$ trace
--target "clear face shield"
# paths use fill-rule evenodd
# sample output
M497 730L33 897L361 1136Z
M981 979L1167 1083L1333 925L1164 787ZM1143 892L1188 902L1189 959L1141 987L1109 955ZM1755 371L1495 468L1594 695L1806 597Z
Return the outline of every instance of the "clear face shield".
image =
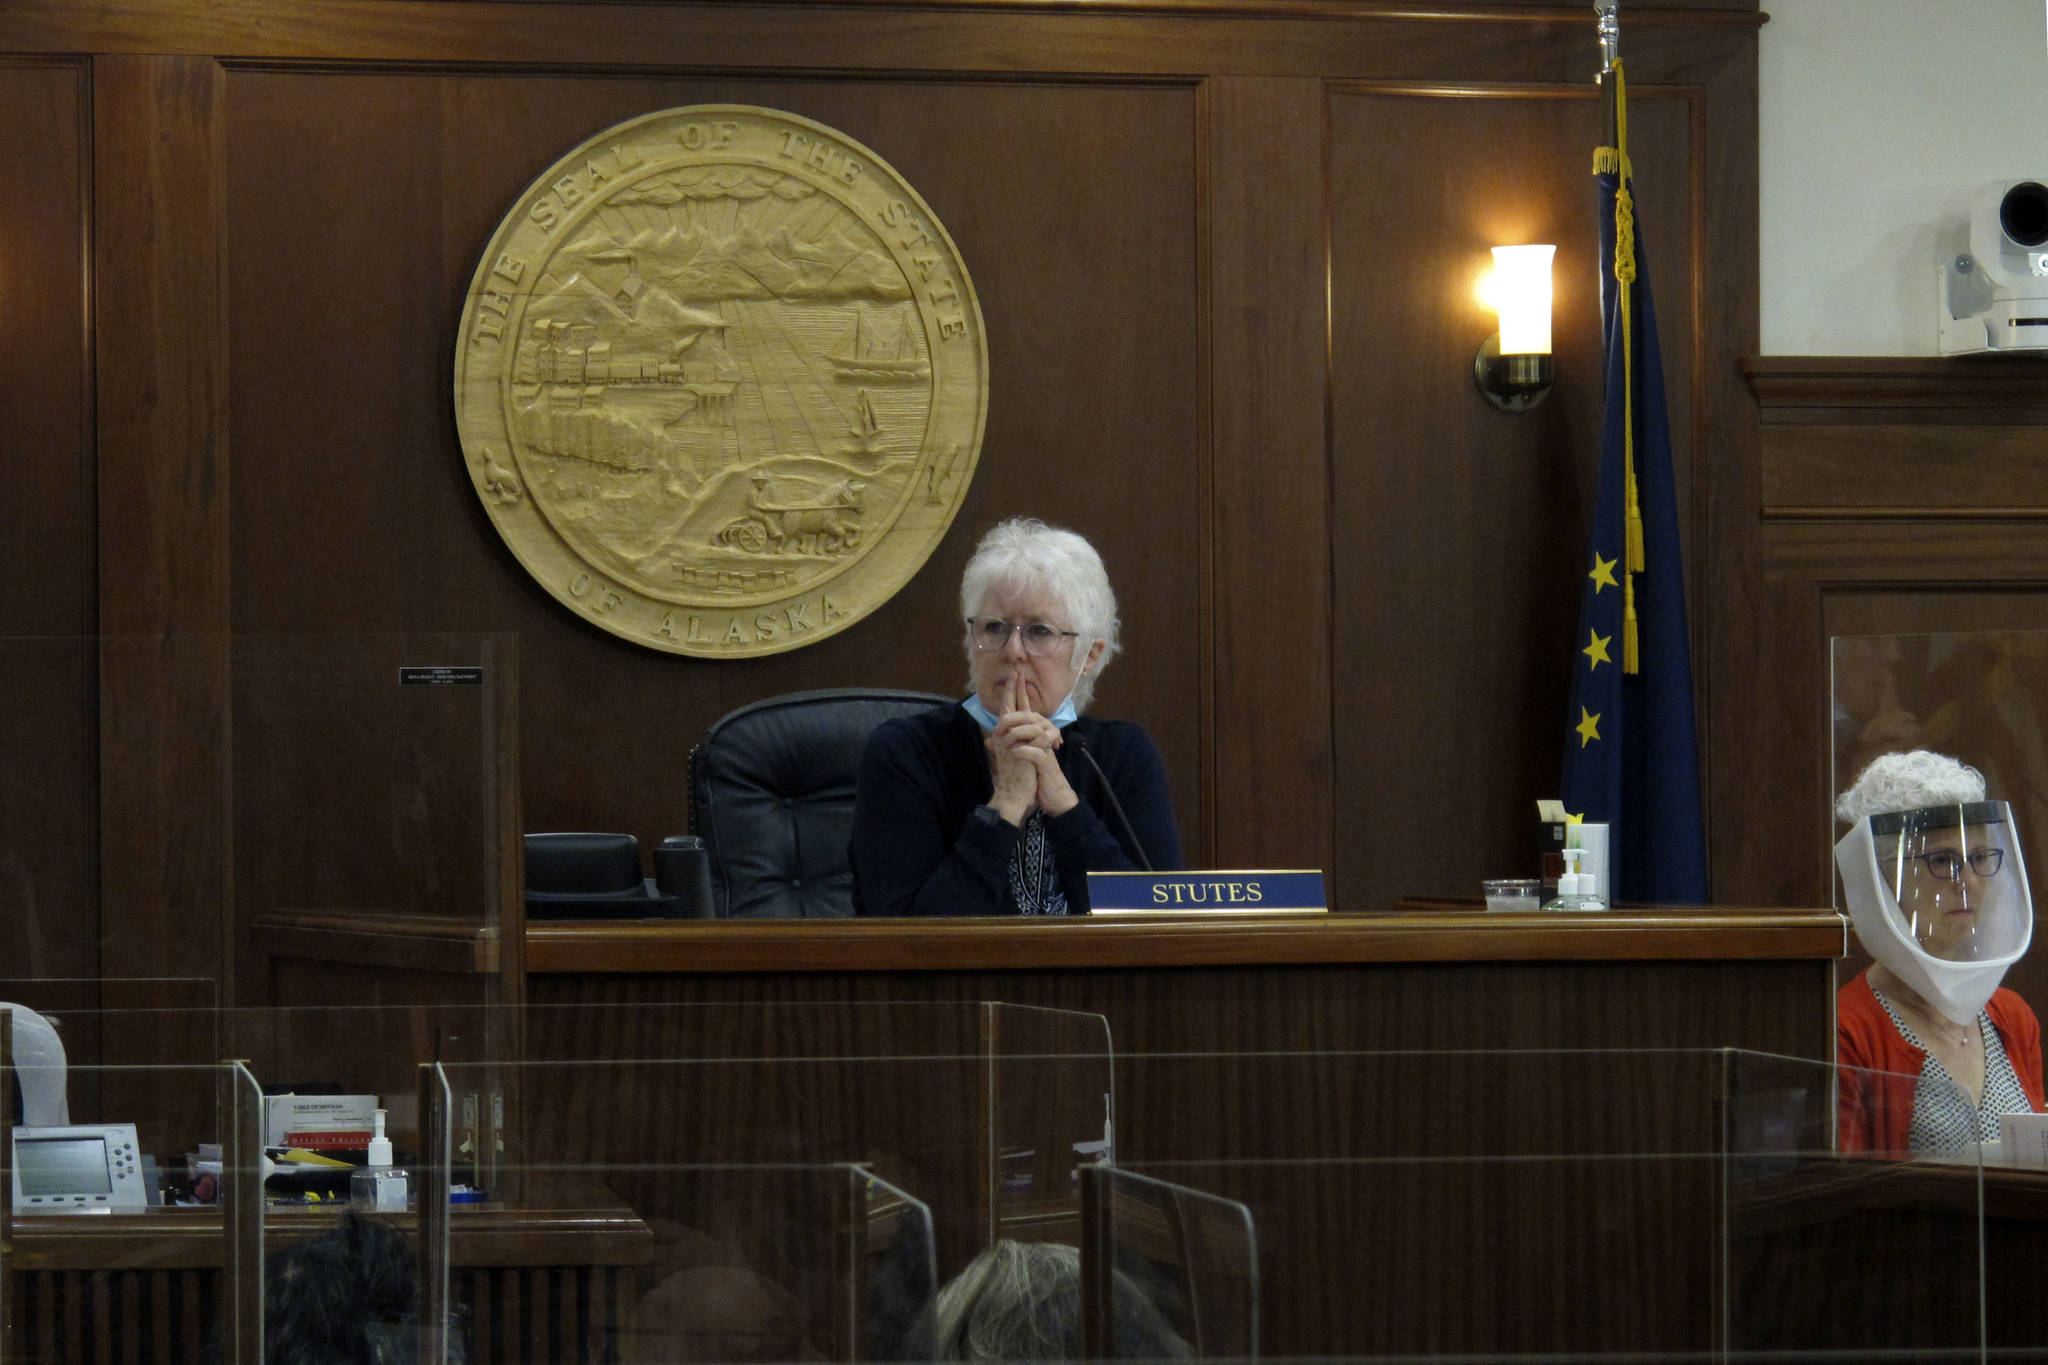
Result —
M1874 815L1858 823L1836 846L1851 920L1865 949L1943 1014L1960 1023L1975 1018L2008 968L2029 946L2032 926L2031 896L2010 809L2005 802L1980 802Z

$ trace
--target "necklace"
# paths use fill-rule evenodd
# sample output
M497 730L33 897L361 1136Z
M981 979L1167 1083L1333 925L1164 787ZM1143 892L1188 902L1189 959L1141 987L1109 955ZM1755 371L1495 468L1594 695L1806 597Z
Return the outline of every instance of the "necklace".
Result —
M1954 1025L1955 1030L1954 1034L1949 1034L1950 1020L1934 1020L1946 1041L1959 1048L1967 1048L1972 1040L1975 1032L1966 1025Z
M1956 1023L1938 1014L1916 998L1902 1002L1927 1026L1929 1032L1948 1045L1958 1048L1968 1047L1976 1031L1969 1025Z
M1917 994L1894 977L1885 983L1887 995L1896 1003L1918 1019L1925 1027L1927 1032L1949 1046L1957 1048L1968 1048L1978 1034L1973 1021L1969 1024L1959 1024L1934 1011Z

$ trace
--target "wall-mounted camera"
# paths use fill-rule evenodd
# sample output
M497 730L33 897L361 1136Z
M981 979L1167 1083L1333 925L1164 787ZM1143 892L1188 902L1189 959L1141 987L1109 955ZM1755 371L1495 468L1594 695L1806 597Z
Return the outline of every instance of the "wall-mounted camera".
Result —
M1947 355L1983 352L2048 351L2048 183L2038 180L1993 182L1978 193L1973 202L1965 234L1955 233L1943 246L1938 266L1940 351Z

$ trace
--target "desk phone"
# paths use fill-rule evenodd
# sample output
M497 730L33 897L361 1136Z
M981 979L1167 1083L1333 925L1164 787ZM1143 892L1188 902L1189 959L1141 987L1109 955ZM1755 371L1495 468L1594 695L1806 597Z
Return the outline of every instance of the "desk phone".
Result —
M85 1211L142 1211L149 1203L145 1164L140 1154L135 1125L117 1124L16 1127L12 1128L13 1158L11 1166L12 1206L17 1213Z

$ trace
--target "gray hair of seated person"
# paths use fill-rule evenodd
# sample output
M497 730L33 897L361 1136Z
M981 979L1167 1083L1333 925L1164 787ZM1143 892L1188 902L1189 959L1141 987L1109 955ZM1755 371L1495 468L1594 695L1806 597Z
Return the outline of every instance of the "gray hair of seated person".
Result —
M1835 811L1839 820L1853 824L1873 815L1921 809L1927 807L1983 802L1986 798L1986 784L1981 772L1949 756L1926 750L1886 754L1872 761L1836 803Z
M984 1251L940 1291L937 1303L937 1358L944 1361L985 1362L1024 1361L1058 1363L1082 1360L1080 1254L1071 1244L1001 1241ZM1123 1359L1177 1360L1191 1358L1192 1353L1134 1281L1119 1272L1115 1276L1112 1356Z
M1070 616L1069 627L1077 632L1073 657L1077 668L1097 640L1103 644L1102 654L1092 669L1078 676L1072 693L1076 711L1086 710L1096 680L1120 650L1120 625L1115 597L1100 556L1088 541L1074 532L1031 518L1012 518L995 525L981 539L963 574L960 595L962 620L984 614L985 601L998 590L1041 591L1061 604ZM966 644L971 679L974 649L971 640Z

